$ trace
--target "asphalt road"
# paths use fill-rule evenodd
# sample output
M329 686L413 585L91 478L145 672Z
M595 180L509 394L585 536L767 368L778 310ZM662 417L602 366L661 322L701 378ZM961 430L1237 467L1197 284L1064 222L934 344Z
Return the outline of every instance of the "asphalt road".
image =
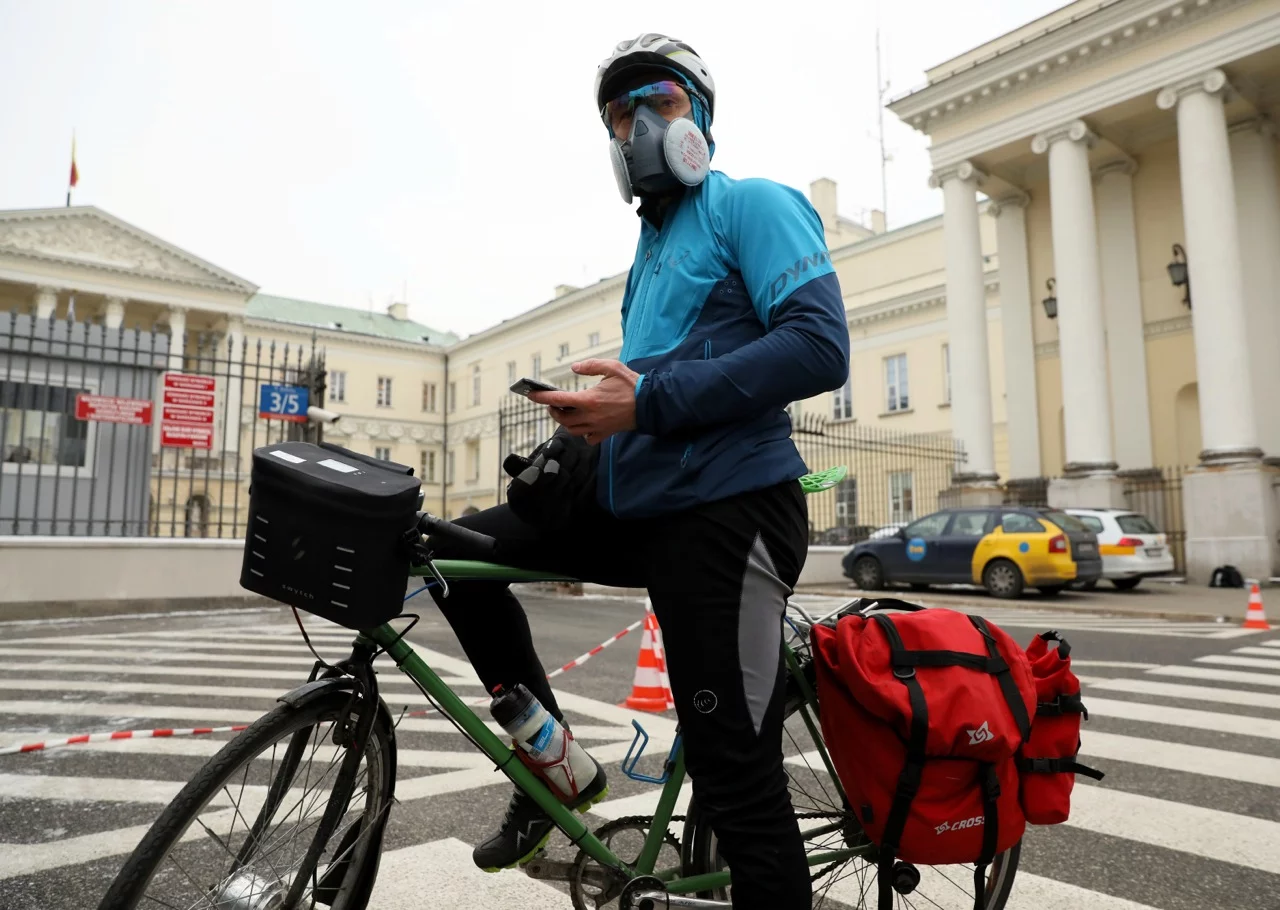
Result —
M1025 643L1039 630L1058 627L1069 639L1091 717L1084 732L1083 760L1108 772L1102 784L1078 783L1068 824L1028 830L1010 907L1028 910L1206 910L1210 908L1280 908L1280 632L1244 634L1232 625L1044 612L988 605L982 612ZM264 611L48 623L0 623L0 746L100 731L244 723L272 707L273 695L305 677L309 661L288 612ZM144 829L230 733L83 745L0 757L0 910L92 909ZM502 815L510 787L484 767L460 736L429 720L404 720L396 736L402 765L373 907L568 908L563 886L534 882L516 871L487 876L470 866L470 850ZM674 715L633 714L617 707L629 692L641 638L637 631L556 680L572 723L609 771L611 794L587 819L593 827L620 815L643 814L655 800L656 788L628 780L617 770L636 716L661 747L674 730ZM536 640L548 670L574 658L641 617L639 600L558 597L525 597ZM429 603L422 605L423 618L408 638L467 697L481 696L446 625ZM393 708L423 706L392 670L382 673L384 697ZM323 655L340 657L344 638L335 627L311 620ZM797 605L816 614L837 601L801 595ZM964 906L932 895L903 906ZM574 854L560 837L550 853L566 860Z

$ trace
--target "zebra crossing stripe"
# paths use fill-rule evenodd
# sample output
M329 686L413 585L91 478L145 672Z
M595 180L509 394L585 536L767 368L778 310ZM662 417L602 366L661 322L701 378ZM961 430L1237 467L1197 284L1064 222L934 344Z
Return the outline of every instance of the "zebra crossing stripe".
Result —
M1208 655L1195 658L1196 663L1274 670L1280 670L1280 658L1272 660L1253 657L1240 657L1229 655Z
M1280 740L1280 720L1179 708L1147 703L1094 698L1090 698L1086 704L1091 715L1140 721L1148 723Z
M524 910L571 910L573 905L569 896L552 885L516 872L493 874L482 872L471 862L472 847L455 838L447 838L383 853L369 906L384 910L421 910L425 906L445 908L520 908Z
M0 670L20 671L24 673L55 671L63 673L132 676L176 676L188 679L224 677L230 679L277 679L291 681L291 685L302 685L307 674L294 670L281 670L216 667L207 669L188 666L144 664L124 664L46 661L29 662L9 661ZM379 688L403 685L417 690L410 679L392 674L379 674ZM481 685L479 680L473 676L466 678L444 675L441 680L452 687ZM275 691L277 695L283 694L290 687L283 687ZM93 689L95 680L85 680Z
M1196 774L1244 783L1280 788L1280 759L1263 756L1091 730L1083 732L1081 753L1091 758L1110 760Z
M1095 689L1197 701L1205 701L1253 707L1280 709L1280 694L1203 686L1192 686L1144 678L1129 679L1124 678L1093 681L1087 684L1091 691Z
M1280 674L1271 674L1193 666L1163 666L1146 672L1153 675L1221 682L1228 682L1280 687Z

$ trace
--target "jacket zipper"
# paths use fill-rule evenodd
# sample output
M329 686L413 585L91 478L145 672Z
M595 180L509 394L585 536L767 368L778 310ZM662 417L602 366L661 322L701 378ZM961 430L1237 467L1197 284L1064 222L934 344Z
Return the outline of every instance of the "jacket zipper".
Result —
M609 511L617 518L617 514L614 499L613 476L614 448L614 443L615 437L611 436L606 441L608 448L606 463L606 473L609 507Z

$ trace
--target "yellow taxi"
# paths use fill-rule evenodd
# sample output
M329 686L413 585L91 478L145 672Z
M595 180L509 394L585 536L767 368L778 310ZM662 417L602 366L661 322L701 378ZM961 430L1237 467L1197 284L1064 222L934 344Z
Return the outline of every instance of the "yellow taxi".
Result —
M844 573L862 589L877 590L888 584L905 583L920 589L933 584L979 584L995 597L1016 599L1028 585L1052 596L1073 582L1090 583L1100 577L1103 569L1095 534L1077 519L1057 509L1017 506L944 509L899 528L895 534L858 543L843 558Z

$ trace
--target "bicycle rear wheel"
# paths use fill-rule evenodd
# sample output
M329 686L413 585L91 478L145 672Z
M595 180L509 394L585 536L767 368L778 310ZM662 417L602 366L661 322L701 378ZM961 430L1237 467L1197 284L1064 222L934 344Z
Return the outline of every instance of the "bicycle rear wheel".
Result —
M790 679L784 717L783 744L790 796L810 857L868 844L854 813L846 806L801 713L799 691ZM811 866L814 910L837 910L844 907L875 910L879 898L876 862L857 856L840 862ZM896 894L894 906L903 910L972 910L974 904L973 865L941 866L919 866L920 882L909 894ZM727 868L716 837L694 799L687 809L683 841L683 866L689 876ZM988 870L985 910L1003 910L1012 888L1020 853L1020 843L997 856ZM732 887L703 896L716 900L729 901ZM818 717L809 712L815 725Z
M283 703L259 719L211 759L170 803L129 857L99 905L99 910L132 910L136 908L216 908L222 910L276 910L288 903L290 907L363 910L376 873L382 828L392 801L395 765L394 734L384 709L379 710L355 768L342 772L348 749L333 744L335 727L350 707L351 692L334 690L296 706ZM333 810L328 838L316 838L327 809L345 798L345 804Z

